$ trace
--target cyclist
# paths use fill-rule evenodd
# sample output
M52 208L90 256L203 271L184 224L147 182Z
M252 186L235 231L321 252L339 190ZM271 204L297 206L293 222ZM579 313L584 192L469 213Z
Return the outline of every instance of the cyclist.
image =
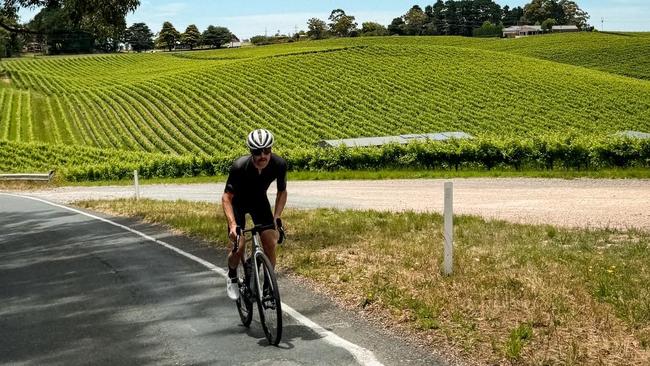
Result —
M222 205L228 224L228 228L231 245L236 239L238 226L243 229L245 225L245 215L249 212L255 225L273 225L281 215L286 203L287 197L286 184L287 164L284 159L272 153L272 147L274 143L274 137L267 129L256 129L247 136L247 145L252 154L243 156L233 161L222 198ZM237 276L236 269L245 248L245 243L242 235L237 252L233 253L231 246L228 256L228 276L226 289L228 297L233 300L237 300L239 293L237 286ZM276 263L275 248L279 237L278 230L265 230L260 234L264 251L274 267ZM277 183L277 194L273 214L266 193L267 189L275 179Z

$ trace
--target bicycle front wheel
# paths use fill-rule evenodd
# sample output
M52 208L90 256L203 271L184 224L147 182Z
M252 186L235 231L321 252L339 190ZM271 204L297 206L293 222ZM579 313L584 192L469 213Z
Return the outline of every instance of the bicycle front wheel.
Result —
M260 252L257 256L257 262L259 266L258 275L259 273L256 298L258 306L261 323L266 336L270 344L274 345L278 345L281 339L282 331L282 315L280 295L274 270L267 256Z

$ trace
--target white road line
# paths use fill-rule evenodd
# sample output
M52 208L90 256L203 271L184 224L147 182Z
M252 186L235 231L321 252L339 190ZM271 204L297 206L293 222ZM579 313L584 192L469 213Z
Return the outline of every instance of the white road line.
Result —
M301 324L309 328L323 338L323 340L333 345L348 350L361 365L378 366L383 365L376 358L371 351L348 341L322 327L283 302L282 305L283 311L292 317ZM50 202L40 198L0 192L0 195L4 195L29 199L77 213L112 225L118 227L147 239L167 248L204 266L223 277L226 278L227 274L226 270L200 258L175 247L169 244L126 226L95 215L62 205Z

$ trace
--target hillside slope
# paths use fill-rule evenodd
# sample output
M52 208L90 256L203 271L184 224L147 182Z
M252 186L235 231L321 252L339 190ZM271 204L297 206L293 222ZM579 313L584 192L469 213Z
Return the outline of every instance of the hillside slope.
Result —
M254 128L265 127L275 132L280 143L287 148L310 146L322 139L447 131L464 131L476 135L527 136L566 131L597 135L609 134L621 130L650 131L650 81L531 57L564 54L550 52L547 47L568 48L553 42L566 40L574 46L574 55L591 55L589 48L576 45L582 36L602 45L604 35L581 35L538 36L523 40L489 40L443 37L344 39L235 50L224 50L171 54L139 54L16 60L2 63L12 81L0 86L0 140L75 145L164 153L221 153L240 147L247 132ZM621 42L623 49L633 50L631 59L649 59L633 46ZM614 64L604 58L598 68L609 69ZM575 56L575 64L588 64L587 57Z

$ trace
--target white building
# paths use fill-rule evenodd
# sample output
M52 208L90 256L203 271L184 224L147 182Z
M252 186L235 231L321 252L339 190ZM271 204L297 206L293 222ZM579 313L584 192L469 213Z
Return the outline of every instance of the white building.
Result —
M513 26L503 29L503 36L509 38L514 38L523 36L527 36L541 34L543 33L541 26L529 25L525 25L521 26Z
M557 32L578 32L579 30L577 26L575 25L556 25L552 27L552 32L556 33Z

